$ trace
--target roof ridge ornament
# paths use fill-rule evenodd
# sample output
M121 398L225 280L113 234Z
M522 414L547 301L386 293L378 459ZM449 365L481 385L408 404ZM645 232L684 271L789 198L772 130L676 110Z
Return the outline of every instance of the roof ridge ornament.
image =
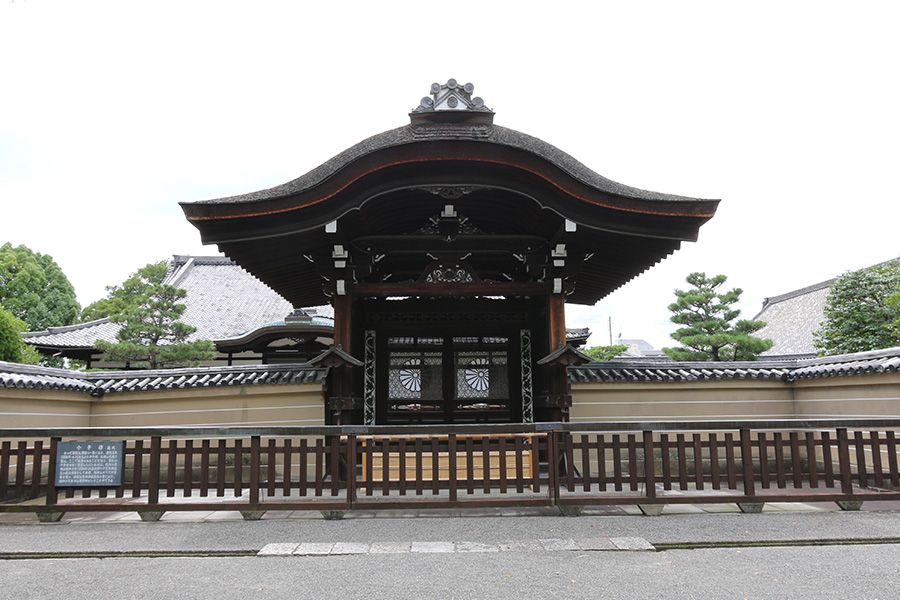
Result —
M419 106L413 109L413 113L452 110L467 110L483 112L494 112L484 105L484 101L479 97L471 98L475 87L471 82L461 86L455 79L451 78L446 84L432 83L430 92L432 97L424 96Z
M311 322L313 317L302 308L294 308L291 313L284 318L284 323Z
M460 84L451 77L446 84L432 83L430 92L431 96L423 97L419 105L411 111L410 116L413 125L440 123L453 125L455 129L473 129L468 132L468 137L485 137L490 135L489 127L493 120L494 111L484 105L484 101L479 97L472 97L474 87L473 83Z

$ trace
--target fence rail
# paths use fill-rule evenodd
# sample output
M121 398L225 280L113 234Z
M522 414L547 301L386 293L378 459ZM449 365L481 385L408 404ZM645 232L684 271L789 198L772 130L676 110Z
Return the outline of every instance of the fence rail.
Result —
M336 519L348 510L415 507L558 506L564 514L577 514L587 505L636 504L647 514L658 514L666 504L699 503L735 503L745 511L759 511L766 501L832 501L850 510L869 500L900 500L897 433L900 419L825 420L568 423L428 426L242 427L22 429L0 429L0 512L35 512L43 520L56 520L69 511L136 511L150 521L171 510L241 510L246 519L258 518L267 510L319 510ZM76 440L123 441L121 486L56 486L59 442Z

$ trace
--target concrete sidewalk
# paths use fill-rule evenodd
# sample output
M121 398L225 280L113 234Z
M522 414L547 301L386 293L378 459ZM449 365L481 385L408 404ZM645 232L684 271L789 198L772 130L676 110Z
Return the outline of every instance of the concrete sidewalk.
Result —
M347 511L342 520L418 518L477 517L509 517L538 516L555 517L560 516L560 510L556 506L536 507L469 508L449 508L427 509L412 506L402 509L359 509ZM160 522L213 522L243 520L242 514L236 510L209 511L205 510L187 511L166 511L161 518ZM78 511L64 513L62 522L75 523L142 522L138 512L132 511L105 511L90 512ZM666 504L662 510L662 515L716 514L740 514L739 505L732 503ZM765 502L762 509L764 513L799 512L840 512L837 503L830 502ZM582 516L644 516L636 504L621 505L589 505L584 507ZM263 520L320 520L324 518L319 510L272 510L264 513ZM38 521L35 513L0 513L0 524L28 524ZM869 501L864 503L861 510L866 512L900 510L900 501ZM180 502L208 502L206 497L179 498ZM104 499L94 498L88 501L104 503ZM65 510L64 504L59 504L60 510Z
M649 550L653 548L854 543L900 543L900 507L871 505L858 512L841 512L832 505L772 503L761 514L742 514L735 505L695 506L668 506L661 517L642 517L634 507L592 507L578 517L563 517L554 509L491 509L349 512L342 521L326 521L316 512L269 512L260 521L244 521L238 512L171 512L155 523L144 523L134 513L70 513L57 523L38 523L34 515L0 515L0 558L45 555L59 557L97 554L113 556L142 555L178 556L255 555L261 551L270 555L323 555L398 552L443 552Z

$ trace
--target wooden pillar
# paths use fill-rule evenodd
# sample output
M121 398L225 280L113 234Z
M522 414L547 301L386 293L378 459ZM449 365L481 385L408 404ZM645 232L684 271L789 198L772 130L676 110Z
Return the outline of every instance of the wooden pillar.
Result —
M565 306L563 294L550 294L548 297L548 305L547 310L548 316L549 336L549 347L546 352L552 352L558 348L560 344L566 344L566 338L565 315L564 308Z
M545 366L549 393L547 398L547 402L543 410L539 410L536 416L538 420L551 421L568 421L568 408L567 404L568 392L567 367L563 364L553 364ZM550 294L547 299L548 353L553 352L566 343L565 312L564 314L565 301L564 294Z
M338 367L333 369L332 389L332 397L329 404L336 417L334 424L352 424L357 420L353 414L353 405L352 398L354 386L353 371L346 367ZM349 294L345 295L334 294L333 298L334 318L334 345L339 347L348 354L353 355L352 339L352 298Z
M334 317L334 345L340 345L345 352L352 354L352 337L351 333L352 329L352 298L348 295L335 295L333 299Z

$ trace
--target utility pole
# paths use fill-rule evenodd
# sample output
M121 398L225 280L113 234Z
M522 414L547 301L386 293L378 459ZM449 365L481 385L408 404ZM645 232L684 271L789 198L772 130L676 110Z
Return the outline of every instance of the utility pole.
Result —
M612 319L610 315L609 320L609 345L611 346L613 345L612 324Z

